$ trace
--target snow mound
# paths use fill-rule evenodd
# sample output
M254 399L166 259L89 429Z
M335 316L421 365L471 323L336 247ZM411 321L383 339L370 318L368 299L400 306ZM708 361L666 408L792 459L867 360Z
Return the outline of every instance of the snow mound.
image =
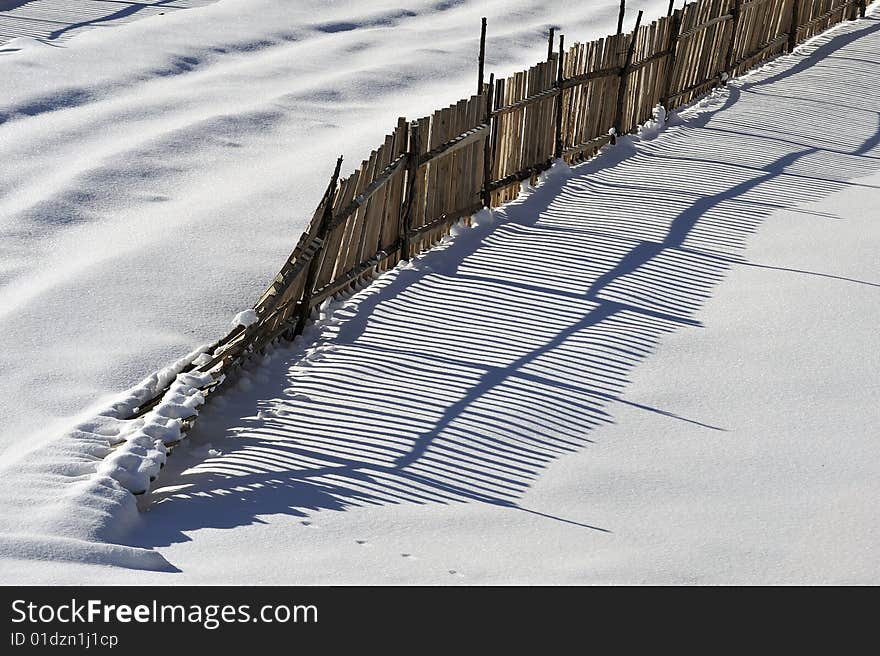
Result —
M649 141L655 139L665 128L667 121L667 112L664 106L658 104L654 109L652 118L640 127L637 134L638 138L642 141Z
M31 451L18 460L3 462L0 470L0 558L42 559L111 564L130 568L167 571L171 566L157 553L110 543L124 539L130 529L141 521L134 495L146 492L166 461L168 447L181 439L184 420L196 415L204 401L203 388L214 381L209 374L183 371L208 352L211 345L203 345L168 366L155 372L130 389L110 399L57 438ZM129 418L167 387L167 391L159 403L142 417Z
M143 432L137 432L128 439L122 446L118 448L99 465L98 473L109 476L117 481L124 487L135 494L142 494L148 491L150 483L155 479L166 460L167 452L163 440L153 439Z
M177 571L161 554L152 550L116 544L105 544L71 538L38 536L23 534L0 534L0 559L9 559L10 563L22 560L47 560L86 564L113 565L130 569L163 572L172 572Z
M231 327L235 328L240 326L247 327L256 323L260 319L254 309L248 309L236 314L231 323Z
M150 485L166 462L167 446L180 441L183 436L183 420L198 416L198 407L204 404L205 398L201 388L213 382L213 376L205 373L178 373L159 403L141 418L129 422L125 433L120 433L121 443L99 466L98 473L109 476L134 494L143 494L150 490Z

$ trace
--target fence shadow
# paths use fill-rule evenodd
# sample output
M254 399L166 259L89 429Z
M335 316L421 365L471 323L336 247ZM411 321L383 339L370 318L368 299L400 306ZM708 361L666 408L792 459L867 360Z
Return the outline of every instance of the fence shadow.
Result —
M655 348L664 335L683 326L699 326L699 311L731 266L738 264L761 266L743 259L748 239L766 217L781 209L793 210L860 183L858 178L877 169L880 114L871 96L857 90L871 87L871 69L844 63L853 55L880 66L880 51L857 39L878 32L880 21L872 21L823 38L802 60L813 65L784 69L776 63L704 101L655 141L627 142L572 170L570 179L559 174L497 213L495 221L467 230L340 304L304 348L277 351L262 367L251 370L237 388L216 397L191 434L190 456L173 457L132 544L153 547L188 540L188 530L245 526L273 513L305 517L318 510L339 510L371 504L479 502L517 508L525 491L556 457L589 446L593 429L612 421L610 403L630 403L621 396L633 368ZM636 406L716 433L725 429L702 417L680 417L660 407ZM850 108L845 112L822 109L824 89ZM591 530L615 531L615 526L594 526L556 517ZM805 213L835 221L844 218L803 208Z
M72 33L87 28L100 27L138 17L204 5L212 0L143 0L138 2L125 0L78 0L74 2L65 2L57 0L0 0L0 46L5 39L7 31L12 35L28 35L47 44L67 37Z
M0 12L5 11L9 11L34 1L35 0L0 0Z
M114 2L109 4L107 14L95 16L73 22L50 32L48 36L49 40L55 40L75 30L100 25L130 17L145 10L179 5L178 0L155 0L143 2Z

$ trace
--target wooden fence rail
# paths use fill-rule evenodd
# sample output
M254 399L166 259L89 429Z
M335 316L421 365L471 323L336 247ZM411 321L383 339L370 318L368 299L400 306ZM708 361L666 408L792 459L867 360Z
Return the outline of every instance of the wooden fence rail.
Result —
M247 327L239 326L215 344L208 361L193 369L211 374L214 382L202 390L207 397L251 354L282 336L291 339L303 331L316 304L436 244L455 221L517 197L520 182L534 177L560 158L571 164L591 157L602 147L650 119L657 104L670 110L685 104L732 77L842 21L864 16L866 0L699 0L675 10L648 25L641 25L641 11L632 31L565 48L562 35L556 52L551 31L547 59L506 78L483 82L486 23L482 23L477 94L412 122L401 117L381 145L347 177L340 177L342 159L338 159L331 181L309 224L274 280L253 306L258 320ZM162 395L140 407L134 416L141 416L153 407Z

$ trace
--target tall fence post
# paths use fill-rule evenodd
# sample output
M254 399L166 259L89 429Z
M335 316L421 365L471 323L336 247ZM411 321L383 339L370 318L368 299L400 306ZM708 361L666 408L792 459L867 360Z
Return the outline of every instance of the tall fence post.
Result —
M328 190L327 199L323 209L316 237L322 241L321 245L314 254L307 270L299 314L296 325L291 338L302 333L311 315L311 300L314 293L317 280L321 267L322 259L321 255L325 246L333 216L333 206L343 157L339 156Z
M564 55L564 35L560 35L559 40L559 49L557 65L557 72L555 85L557 90L555 110L555 134L554 155L555 159L561 159L563 148L562 134L563 112L563 90L562 85L563 77Z
M617 137L622 134L622 124L625 107L626 95L628 80L635 49L638 32L643 14L643 12L639 11L629 44L624 65L621 71L618 90L616 118L613 126L614 132L612 136L612 143L616 143Z
M625 0L620 0L619 14L618 19L617 30L616 34L620 35L622 33L625 14Z
M483 183L481 193L482 203L485 208L491 208L491 191L489 191L489 185L491 181L491 174L494 156L492 132L492 114L494 110L494 73L490 75L487 93L485 122L488 126L488 133L484 140L483 173Z
M547 62L551 59L553 52L555 32L555 27L550 27L549 30L548 47Z
M865 18L866 10L867 0L858 0L858 14L859 18Z
M672 21L670 29L670 40L669 49L670 55L667 61L667 66L661 102L667 117L671 108L670 101L677 57L678 44L680 39L682 16L682 10L676 10L672 15Z
M787 52L792 52L797 45L797 35L799 24L799 10L800 0L793 0L792 5L792 12L787 45Z
M419 168L419 161L421 146L419 136L419 121L412 121L409 126L408 149L405 188L404 192L405 204L400 224L399 235L401 246L401 259L409 261L412 256L411 237L415 196L416 180Z
M671 16L673 12L674 8L675 0L669 0L668 8L667 13L667 17Z
M724 79L724 84L726 84L727 80L733 73L732 69L734 62L734 50L741 13L741 0L733 0L733 6L731 11L732 19L731 21L732 27L725 60Z
M481 31L478 70L477 95L483 92L484 78L485 52L486 33L487 27L487 20L484 16L481 21Z

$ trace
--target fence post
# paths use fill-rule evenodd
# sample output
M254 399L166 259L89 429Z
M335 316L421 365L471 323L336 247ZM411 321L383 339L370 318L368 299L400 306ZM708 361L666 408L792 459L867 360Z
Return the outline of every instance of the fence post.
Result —
M866 12L866 8L867 0L858 0L858 14L859 18L865 18Z
M792 5L792 12L787 45L787 52L792 52L795 48L797 44L797 35L799 24L799 10L800 0L793 0Z
M322 255L333 216L333 206L343 157L339 156L328 190L327 198L322 213L316 237L322 240L321 246L317 250L309 264L306 276L297 323L292 334L288 335L292 338L302 333L307 323L311 313L311 300L320 270L322 261Z
M616 116L613 128L612 143L616 143L616 139L622 132L622 123L626 97L627 86L639 28L643 13L639 11L629 44L624 65L621 71L620 76L617 100L617 107Z
M406 184L404 194L405 202L404 211L401 219L399 237L401 244L401 260L410 260L412 255L410 241L412 229L413 211L415 196L415 179L418 174L420 150L419 129L419 121L412 121L409 126L408 155L406 173Z
M563 108L563 88L562 88L564 57L564 35L560 35L559 40L559 49L557 65L557 72L555 85L558 93L556 97L555 134L554 157L559 160L562 156L563 147L562 136Z
M667 17L671 16L673 12L674 8L675 0L669 0L667 15Z
M483 166L483 182L481 195L484 208L491 208L491 192L488 188L491 181L491 173L493 161L492 116L494 109L494 73L490 75L487 92L486 109L486 117L485 121L488 126L488 133L484 141Z
M725 68L724 73L725 75L724 84L726 84L727 80L733 73L732 68L734 61L734 48L741 12L741 0L733 0L733 6L731 11L732 17L731 23L732 23L731 33L725 60Z
M662 102L667 118L671 108L669 101L671 97L674 71L677 60L677 50L681 32L682 10L676 10L672 15L672 22L670 30L670 36L669 55L663 90Z
M478 72L477 95L483 92L484 78L485 48L487 21L486 17L483 17L481 21L481 30L480 45L478 67Z
M620 0L619 16L618 17L617 32L615 33L619 35L622 33L625 14L625 0Z
M551 59L553 52L555 32L555 27L550 27L549 30L548 47L547 62Z

